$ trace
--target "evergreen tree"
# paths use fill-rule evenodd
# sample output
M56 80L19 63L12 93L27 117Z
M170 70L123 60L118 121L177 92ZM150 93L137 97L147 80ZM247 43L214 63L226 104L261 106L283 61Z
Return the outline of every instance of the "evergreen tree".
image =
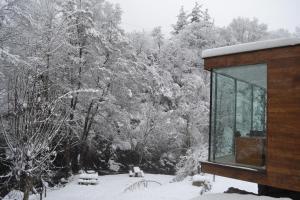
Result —
M202 6L197 3L199 2L196 2L194 8L193 7L191 14L190 13L191 20L190 18L191 23L196 22L200 22L201 20L202 17L203 19L203 11L201 9Z
M177 22L174 26L173 24L173 30L174 28L173 34L177 34L182 30L183 30L186 25L188 24L187 20L187 16L185 10L184 12L184 7L182 6L180 10L179 15L177 17Z
M211 17L208 12L208 9L205 9L204 13L203 11L203 20L205 24L205 26L210 27L213 25L213 21L212 21Z

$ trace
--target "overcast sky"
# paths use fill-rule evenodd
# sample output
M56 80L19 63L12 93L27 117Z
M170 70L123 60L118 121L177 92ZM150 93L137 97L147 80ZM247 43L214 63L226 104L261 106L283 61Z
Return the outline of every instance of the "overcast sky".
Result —
M204 8L208 8L210 14L215 21L215 24L219 26L225 26L229 24L233 18L235 18L239 16L252 18L255 17L259 19L259 21L267 24L270 30L282 28L288 29L289 31L294 32L296 26L300 26L300 0L204 0L198 1ZM182 4L186 11L190 12L197 0L107 0L113 3L119 3L123 11L122 24L123 28L127 31L140 30L150 31L154 26L161 26L165 33L169 33L171 30L171 24L176 23L177 15Z

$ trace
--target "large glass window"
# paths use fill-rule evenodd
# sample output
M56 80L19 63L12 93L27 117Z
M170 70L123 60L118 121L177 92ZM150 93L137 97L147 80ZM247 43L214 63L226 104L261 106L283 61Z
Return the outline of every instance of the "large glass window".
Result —
M212 69L211 108L211 120L210 129L211 133L210 144L210 160L214 162L253 168L263 168L265 165L265 152L266 130L266 111L267 89L267 66L264 64L256 64L258 65L240 66L236 67Z

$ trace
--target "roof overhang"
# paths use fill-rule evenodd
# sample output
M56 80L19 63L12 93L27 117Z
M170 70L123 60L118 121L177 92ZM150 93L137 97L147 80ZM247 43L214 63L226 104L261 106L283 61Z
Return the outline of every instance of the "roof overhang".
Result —
M269 40L253 42L249 43L237 44L238 45L228 46L222 47L204 50L202 53L202 58L207 58L220 56L234 54L248 52L256 51L261 50L277 48L282 47L292 46L299 45L300 43L300 38L283 38L281 39Z

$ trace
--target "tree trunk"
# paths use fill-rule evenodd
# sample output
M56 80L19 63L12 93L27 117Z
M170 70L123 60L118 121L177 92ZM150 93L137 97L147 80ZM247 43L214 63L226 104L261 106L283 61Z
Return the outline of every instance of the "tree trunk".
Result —
M190 118L189 115L187 119L186 130L186 135L187 133L186 138L186 147L188 150L191 146L191 136L190 127L191 125Z
M143 159L143 150L142 150L139 157L139 161L138 165L141 166Z
M68 138L67 137L65 142L64 149L64 169L65 177L66 179L69 175L70 169L71 171L70 165L71 157L70 152L71 154L70 150L71 146L70 143L70 139Z
M98 106L97 104L93 110L94 102L95 101L91 101L85 119L84 126L82 134L79 149L80 159L79 163L80 167L80 170L82 167L85 168L87 167L86 163L87 164L85 160L89 151L89 148L87 144L87 140L94 120L94 118L98 110Z
M32 177L29 175L24 174L24 184L23 188L24 194L23 200L29 200L30 191L32 190Z

